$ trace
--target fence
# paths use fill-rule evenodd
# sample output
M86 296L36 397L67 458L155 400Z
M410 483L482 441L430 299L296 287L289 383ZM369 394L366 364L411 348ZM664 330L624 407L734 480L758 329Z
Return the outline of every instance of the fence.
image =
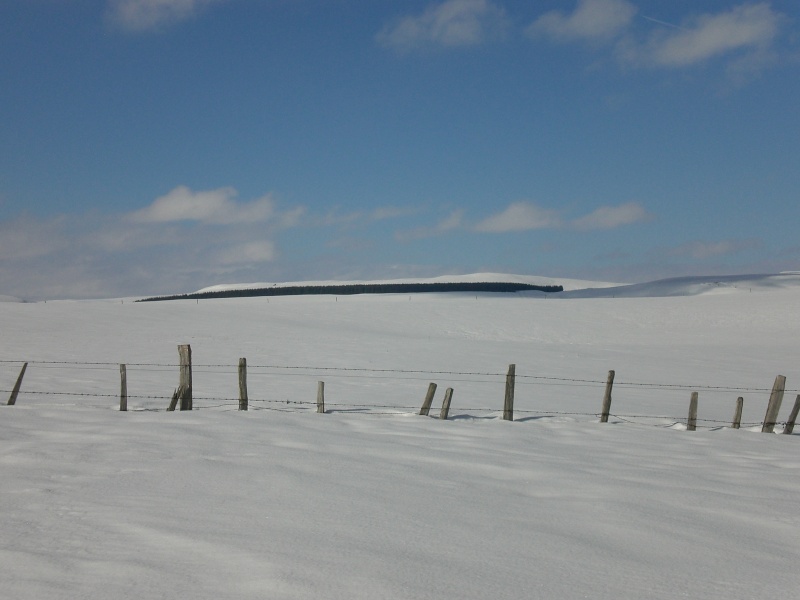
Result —
M509 421L545 417L595 418L605 424L611 418L620 423L653 424L646 421L658 421L658 427L685 425L686 429L731 427L735 429L761 427L762 432L774 432L775 426L782 426L784 434L792 434L800 407L800 393L786 421L777 421L784 393L799 391L786 389L786 378L778 374L772 388L738 387L660 383L617 380L615 371L609 371L606 380L518 374L513 363L506 373L482 372L330 367L306 365L249 365L250 371L267 372L273 375L330 376L337 378L404 380L415 382L437 378L446 378L466 384L488 384L505 387L502 404L494 406L467 406L458 408L457 415L496 414ZM249 396L247 382L248 365L245 358L240 358L237 364L193 364L190 345L179 345L179 364L54 361L0 361L0 365L23 364L12 390L0 390L9 394L8 405L15 405L20 397L95 398L119 401L119 411L128 411L129 400L139 404L133 410L161 411L214 409L235 410L314 411L318 413L358 412L370 415L393 415L411 413L429 416L438 384L430 382L421 405L353 402L325 402L325 381L318 380L316 400L281 399ZM25 389L22 383L30 364L33 368L97 370L119 369L119 393L108 393ZM561 388L596 388L600 412L592 412L514 408L515 390L519 384L557 386ZM617 414L612 412L613 391L621 389L653 390L689 393L689 408L687 417L658 414ZM128 366L143 371L179 371L179 385L170 396L158 394L128 394ZM238 374L239 396L197 396L193 388L193 372L230 374L235 369ZM732 420L698 418L701 392L737 394ZM744 394L764 396L769 393L765 415L762 421L742 422ZM444 393L439 419L449 419L456 388L448 387ZM108 408L109 402L101 406Z

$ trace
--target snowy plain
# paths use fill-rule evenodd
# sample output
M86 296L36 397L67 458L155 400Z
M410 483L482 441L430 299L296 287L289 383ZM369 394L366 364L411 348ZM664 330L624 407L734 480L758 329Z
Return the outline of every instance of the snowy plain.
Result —
M795 595L800 580L800 436L759 433L774 376L788 377L780 421L785 420L799 390L800 274L679 279L632 287L570 282L563 294L451 294L278 297L135 303L130 299L0 304L0 387L7 396L24 361L30 362L16 406L0 406L0 589L6 598L210 598L452 599L491 598L764 598ZM164 412L178 380L177 345L189 343L193 351L194 411ZM455 389L448 421L416 415L430 381L439 384L432 417L446 387ZM515 422L501 420L506 367L516 363ZM610 423L597 423L607 370L617 371ZM237 411L239 357L247 357L250 412ZM129 411L118 412L119 363L127 364ZM698 431L684 430L691 391L700 393ZM742 430L729 429L737 395L745 398ZM314 403L319 380L325 381L327 414L316 414Z

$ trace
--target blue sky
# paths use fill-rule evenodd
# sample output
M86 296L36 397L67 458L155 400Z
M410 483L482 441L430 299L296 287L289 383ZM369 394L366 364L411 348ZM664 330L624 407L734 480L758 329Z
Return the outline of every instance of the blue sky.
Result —
M32 299L98 297L188 292L215 283L417 277L485 271L628 282L682 275L800 270L800 7L795 0L764 2L613 0L547 1L490 0L0 0L0 294Z

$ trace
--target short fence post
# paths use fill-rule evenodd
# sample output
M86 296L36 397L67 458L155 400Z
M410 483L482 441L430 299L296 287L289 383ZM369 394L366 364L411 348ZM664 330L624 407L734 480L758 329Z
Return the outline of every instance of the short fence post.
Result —
M120 406L119 411L127 411L127 387L126 364L120 364Z
M440 420L447 420L449 413L453 392L453 388L447 388L444 397L440 414Z
M166 411L174 411L180 400L182 407L185 399L190 390L185 385L180 385L174 392L169 406Z
M611 398L613 384L615 375L615 370L609 370L608 375L603 402L600 420L601 423L607 423L608 421L610 411L612 396Z
M515 364L509 364L506 380L503 419L506 420L513 421L514 390L515 386Z
M744 400L743 397L738 397L737 400L735 413L732 424L732 429L738 429L740 428L743 409L743 404Z
M187 344L178 346L180 361L180 373L179 392L183 387L183 394L180 395L180 411L193 410L192 391L192 359L191 346Z
M239 410L247 411L248 409L247 375L247 369L246 358L240 358L238 368L239 390Z
M792 434L798 414L800 411L800 395L798 395L783 432L785 434Z
M419 415L424 416L428 416L429 412L437 387L437 383L430 383L422 406L419 412Z
M318 381L317 398L317 413L324 414L325 410L324 388L325 386L324 381Z
M778 375L775 380L773 388L770 397L761 432L772 433L777 420L785 389L786 378L782 375Z
M29 363L25 362L22 367L7 403L7 405L15 405L22 381Z
M17 402L17 397L19 394L19 389L22 385L22 378L25 377L25 371L28 367L28 363L24 363L21 368L17 378L17 382L14 384L14 388L11 392L11 396L9 396L8 401L8 406L14 406Z
M687 431L696 431L697 414L698 404L698 392L692 392L690 401L690 405L688 418L687 425Z

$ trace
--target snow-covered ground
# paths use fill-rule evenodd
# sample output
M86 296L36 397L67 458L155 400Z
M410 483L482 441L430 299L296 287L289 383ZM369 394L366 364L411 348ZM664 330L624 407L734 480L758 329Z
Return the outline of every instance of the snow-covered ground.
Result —
M16 406L0 406L0 589L4 598L50 598L371 598L763 598L794 595L800 548L800 437L759 433L774 376L786 375L788 388L778 421L785 420L798 392L800 274L675 280L618 289L574 282L562 296L441 294L373 296L310 296L137 303L127 300L0 304L0 390L11 390L23 361L30 361ZM193 345L195 408L191 413L162 411L177 383L177 343ZM416 416L430 380L439 383L433 416L447 386L455 388L449 421ZM506 367L517 364L516 422L501 421ZM251 412L236 411L238 357L247 360ZM607 370L616 369L611 423L597 423ZM129 413L118 412L119 363L127 363ZM698 432L684 431L691 391L700 396ZM743 430L728 429L737 395L745 398ZM328 415L313 412L318 380L325 380Z

